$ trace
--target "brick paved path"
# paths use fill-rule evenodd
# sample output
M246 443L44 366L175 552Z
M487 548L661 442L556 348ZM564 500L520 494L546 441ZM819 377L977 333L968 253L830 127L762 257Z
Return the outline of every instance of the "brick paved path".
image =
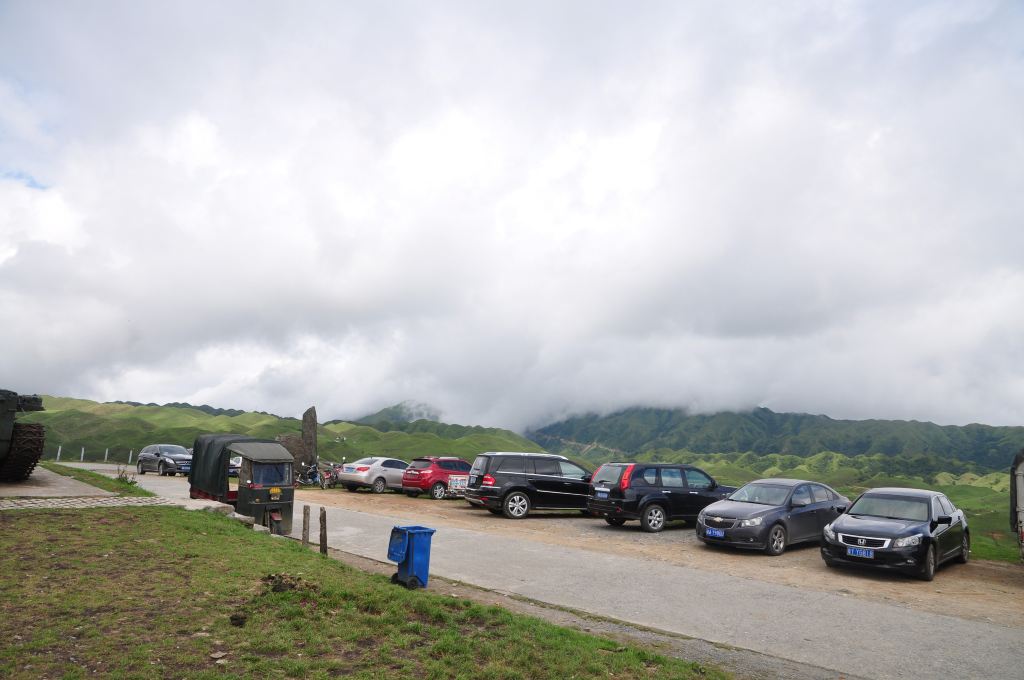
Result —
M184 505L179 501L161 497L63 497L59 498L0 498L0 511L6 510L29 509L73 509L103 507L138 506L167 506Z

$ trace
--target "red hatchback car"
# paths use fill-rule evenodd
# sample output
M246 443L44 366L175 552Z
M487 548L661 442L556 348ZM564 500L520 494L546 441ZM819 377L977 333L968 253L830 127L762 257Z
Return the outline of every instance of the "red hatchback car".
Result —
M440 500L450 495L461 495L465 492L466 482L471 466L469 462L453 457L428 456L413 459L403 473L402 482L402 490L411 497L415 497L424 492L429 492L432 498ZM462 477L453 485L451 476Z

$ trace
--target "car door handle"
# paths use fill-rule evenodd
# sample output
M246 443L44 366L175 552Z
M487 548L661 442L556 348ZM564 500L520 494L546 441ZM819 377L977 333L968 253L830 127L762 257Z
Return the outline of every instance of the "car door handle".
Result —
M696 491L689 491L689 494L693 495L697 495L699 493Z

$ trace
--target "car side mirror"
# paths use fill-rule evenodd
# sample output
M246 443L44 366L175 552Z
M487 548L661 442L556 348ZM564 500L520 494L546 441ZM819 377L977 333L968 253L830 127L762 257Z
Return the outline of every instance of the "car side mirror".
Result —
M942 524L946 525L950 525L952 522L952 517L948 515L941 515L936 518L936 523L942 525Z
M847 508L847 506L841 505L835 507L835 511L836 510L838 514L842 514L846 512Z
M712 480L708 488L709 490L713 490L717 488L719 486L716 481Z
M795 508L804 507L808 505L808 503L793 499L795 500L791 500L790 505L791 508Z
M583 483L584 482L585 482L589 483L592 479L592 475L588 474L582 478Z

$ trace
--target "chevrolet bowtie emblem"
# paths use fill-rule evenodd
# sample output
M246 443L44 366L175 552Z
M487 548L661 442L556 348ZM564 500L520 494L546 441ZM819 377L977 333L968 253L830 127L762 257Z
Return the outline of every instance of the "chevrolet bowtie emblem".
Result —
M719 517L713 517L714 521L718 522L722 522L723 520L723 518Z

